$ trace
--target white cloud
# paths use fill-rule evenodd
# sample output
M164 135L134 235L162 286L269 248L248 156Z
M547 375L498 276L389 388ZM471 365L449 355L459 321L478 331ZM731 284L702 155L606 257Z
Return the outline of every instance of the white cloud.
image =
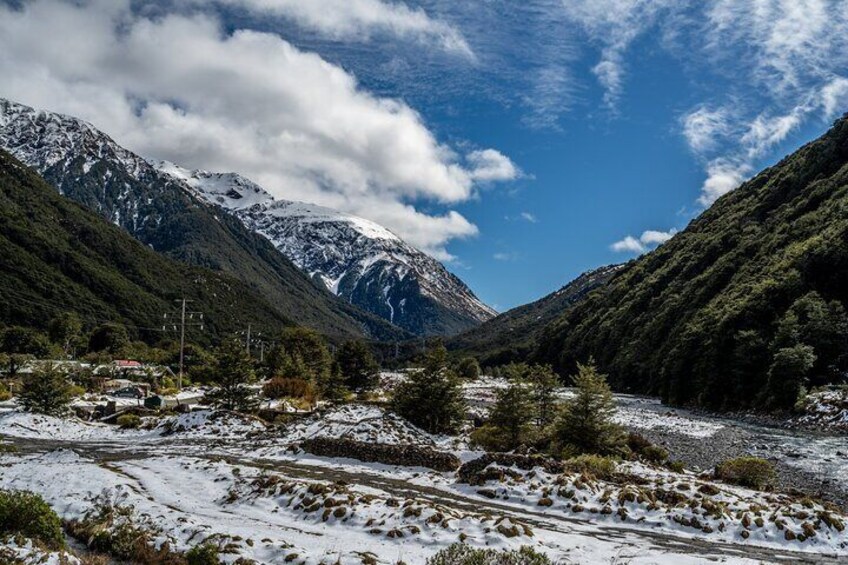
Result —
M710 162L707 166L707 177L702 187L702 192L699 198L699 203L706 207L710 205L720 197L738 187L747 177L751 171L751 166L744 163L736 162L721 158L719 158Z
M452 238L473 236L478 229L458 213L426 214L412 206L417 201L456 203L472 197L480 180L492 181L512 178L518 170L507 157L493 150L480 150L463 157L436 139L419 114L401 101L373 96L361 88L351 74L313 54L299 50L275 34L243 30L225 34L215 16L170 14L152 20L132 13L128 1L104 0L76 3L53 0L36 0L17 10L0 4L0 95L24 103L85 118L143 156L170 160L189 167L241 172L280 197L314 202L368 217L381 223L436 257L450 258L444 247Z
M702 105L684 115L681 120L684 135L690 148L698 155L715 149L721 139L727 136L731 129L729 112L724 108L711 108Z
M507 252L499 252L492 255L495 260L507 262L510 261L515 261L518 257L517 253Z
M524 211L526 212L521 212L520 217L524 220L531 223L538 223L538 219L534 214Z
M470 172L472 179L479 181L501 181L512 180L516 178L520 175L520 171L510 159L498 151L493 149L471 151L465 158L470 166Z
M414 9L401 2L387 2L380 0L215 0L217 4L237 6L262 15L274 15L291 19L299 25L335 39L366 39L375 33L385 33L404 39L408 39L439 47L449 52L473 59L474 54L461 32L454 27L431 17L421 8ZM198 0L183 0L186 4L203 5L208 3Z
M648 230L643 232L639 238L629 235L621 240L614 243L610 246L612 251L619 252L642 254L659 245L661 245L671 239L677 232L676 228L668 231Z
M611 249L616 252L621 252L644 253L646 250L645 246L637 239L635 237L628 235L623 239L612 244Z
M601 60L591 69L604 89L604 104L614 112L623 90L625 71L625 55L632 42L656 23L662 13L680 5L672 0L594 0L590 2L575 0L565 0L562 7L571 21L579 26L590 39L601 46Z

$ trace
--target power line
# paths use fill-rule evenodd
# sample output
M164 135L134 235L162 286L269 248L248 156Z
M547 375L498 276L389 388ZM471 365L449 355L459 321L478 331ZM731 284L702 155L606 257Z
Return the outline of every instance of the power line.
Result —
M200 330L204 329L203 318L203 313L198 311L192 311L190 312L186 310L187 303L194 301L182 298L175 301L180 304L178 313L170 312L172 318L179 316L180 346L178 384L178 390L182 390L182 383L184 371L184 355L185 333L186 325L193 326L199 326ZM186 322L187 315L190 321L197 315L199 322ZM169 314L167 311L162 317L167 321ZM166 331L166 325L162 325L162 330ZM175 324L174 329L177 329Z

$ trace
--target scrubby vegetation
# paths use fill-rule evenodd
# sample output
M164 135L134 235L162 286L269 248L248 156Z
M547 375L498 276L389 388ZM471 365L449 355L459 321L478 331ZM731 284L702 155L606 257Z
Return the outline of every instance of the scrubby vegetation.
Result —
M715 471L716 478L727 482L757 489L761 489L771 484L774 480L776 476L774 466L768 461L760 458L747 456L726 460L716 466Z
M141 423L141 419L138 415L134 414L122 414L117 418L116 422L119 427L123 429L136 429L140 427Z
M568 459L565 463L565 469L570 472L577 473L582 473L600 480L607 480L613 477L617 468L617 464L615 460L609 457L590 454L584 454Z
M0 535L19 535L39 542L50 549L62 549L65 544L61 521L57 515L43 499L37 494L24 491L0 490Z
M71 391L66 376L57 370L53 365L47 364L34 371L23 379L23 384L18 399L21 406L26 410L38 413L52 415L59 415L66 411L67 405L71 399Z
M427 565L553 565L548 557L527 546L522 547L517 550L476 549L463 544L454 544L440 551L435 555L427 560Z

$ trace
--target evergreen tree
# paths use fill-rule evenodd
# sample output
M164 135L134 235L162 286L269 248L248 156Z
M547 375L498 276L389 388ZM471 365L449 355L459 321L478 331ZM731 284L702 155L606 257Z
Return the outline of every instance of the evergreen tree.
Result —
M409 421L431 433L456 433L464 420L466 408L459 380L455 373L447 368L447 353L442 345L431 350L425 361L425 369L411 374L407 380L396 387L392 403L392 407L395 412Z
M282 333L279 344L272 349L266 359L266 370L269 376L278 376L288 378L304 378L316 385L323 394L329 390L332 373L332 358L324 340L316 331L306 328L297 327L285 329Z
M794 346L782 348L775 353L769 372L767 388L768 399L767 405L773 408L786 409L792 407L797 400L808 375L814 364L816 359L813 348L807 345L798 344Z
M532 398L527 386L521 383L514 383L509 386L497 391L497 400L486 423L472 434L473 440L487 449L494 451L511 451L530 441L533 429L532 424L534 413Z
M341 381L348 389L358 392L375 388L379 383L379 367L369 347L361 341L347 341L339 348L335 360L335 370L339 374Z
M60 415L65 412L71 399L70 388L65 375L58 371L51 363L37 369L23 379L22 388L18 398L20 405L27 411L50 415Z
M562 411L555 425L555 441L566 455L589 454L611 455L621 452L625 443L625 436L621 427L613 422L616 405L605 376L598 373L592 360L586 365L578 364L578 374L572 377L576 388L576 395L564 403Z
M459 362L457 366L457 370L459 377L468 380L475 380L479 378L481 372L479 362L473 357L464 357Z
M556 399L555 392L560 383L553 371L550 365L534 365L528 368L525 378L531 388L530 394L534 408L537 424L542 427L548 426L554 420L556 405Z
M214 375L217 386L218 387L207 395L208 400L217 406L230 410L249 411L257 405L256 393L246 386L254 382L255 376L251 360L241 340L236 337L232 337L225 340L218 349Z

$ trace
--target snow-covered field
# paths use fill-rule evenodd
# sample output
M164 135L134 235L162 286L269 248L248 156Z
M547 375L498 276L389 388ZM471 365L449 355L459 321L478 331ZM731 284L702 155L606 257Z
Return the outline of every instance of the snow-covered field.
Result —
M297 450L298 443L312 438L342 438L368 443L420 446L453 453L466 462L482 455L456 439L433 436L375 405L348 405L319 412L283 426L268 426L256 419L227 412L205 410L144 421L143 429L123 430L110 425L12 412L0 414L0 435L22 447L21 453L0 454L0 488L28 489L42 494L65 520L84 519L104 504L130 508L133 522L150 530L154 542L182 551L211 540L229 549L224 558L229 563L241 557L263 563L360 563L372 557L379 563L419 564L440 549L460 540L479 547L509 548L530 545L562 563L794 563L837 562L848 554L848 533L843 526L845 518L813 502L711 482L689 473L680 474L629 463L620 465L619 474L606 482L573 473L558 474L491 465L477 484L462 483L456 473L316 456ZM656 405L634 398L624 402L618 418L633 425L685 431L697 442L722 426L706 420L699 427L680 414L659 411ZM483 381L465 391L483 408L501 382Z

